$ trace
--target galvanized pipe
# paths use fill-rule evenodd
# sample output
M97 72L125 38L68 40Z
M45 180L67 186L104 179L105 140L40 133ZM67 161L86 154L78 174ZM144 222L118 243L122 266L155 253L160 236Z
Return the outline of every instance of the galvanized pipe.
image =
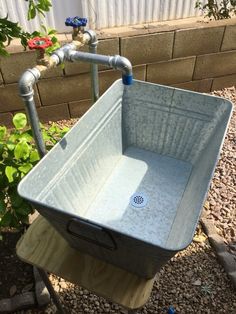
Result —
M109 56L89 53L77 51L69 51L69 53L68 57L69 57L68 61L74 62L78 61L89 62L93 64L101 64L116 69L121 70L123 74L122 78L125 85L130 85L132 82L132 66L130 62L127 58L117 55L113 56Z
M33 85L37 82L40 77L40 71L35 67L36 68L26 70L21 77L19 81L19 89L20 95L25 103L27 115L32 129L34 139L35 139L37 149L41 158L47 153L40 126L37 112L33 96L34 92Z
M94 63L91 63L91 88L92 102L95 103L99 97L99 87L98 70L98 65ZM89 52L93 54L97 54L97 46L98 42L96 41L89 45Z
M112 56L99 55L96 53L97 49L97 42L96 33L92 31L85 31L85 41L89 43L89 47L91 53L80 52L75 50L77 47L75 42L65 45L53 52L50 58L51 63L51 67L67 61L81 61L90 62L92 65L92 74L91 78L92 84L92 98L94 102L98 99L99 95L98 72L97 64L101 64L121 70L123 74L122 78L125 85L130 85L132 82L132 66L129 60L118 55ZM28 117L39 154L41 158L47 153L40 126L37 112L33 96L34 94L33 85L37 82L41 75L40 66L37 66L32 69L29 69L24 72L19 81L19 86L20 96L22 97L25 104ZM46 69L46 66L42 67Z

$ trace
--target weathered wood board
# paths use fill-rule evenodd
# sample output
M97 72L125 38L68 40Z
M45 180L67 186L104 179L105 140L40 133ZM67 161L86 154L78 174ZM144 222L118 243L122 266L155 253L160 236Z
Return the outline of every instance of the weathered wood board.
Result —
M61 235L40 215L29 228L26 233L19 241L17 245L17 254L19 258L26 262L41 268L45 270L83 287L94 293L130 309L138 308L144 305L149 297L154 283L154 278L147 280L139 277L126 271L71 248Z

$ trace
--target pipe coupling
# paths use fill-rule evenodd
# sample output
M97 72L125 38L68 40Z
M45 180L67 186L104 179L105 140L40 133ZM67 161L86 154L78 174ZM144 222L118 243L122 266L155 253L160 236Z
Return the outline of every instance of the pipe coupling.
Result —
M90 39L89 40L88 42L89 46L94 47L96 47L98 44L97 35L95 31L91 30L88 30L84 31L84 34L88 34Z
M71 43L69 44L67 44L56 50L52 53L52 56L55 55L57 56L59 60L59 64L63 63L64 61L68 59L69 55L69 52L75 50L76 48L75 44Z

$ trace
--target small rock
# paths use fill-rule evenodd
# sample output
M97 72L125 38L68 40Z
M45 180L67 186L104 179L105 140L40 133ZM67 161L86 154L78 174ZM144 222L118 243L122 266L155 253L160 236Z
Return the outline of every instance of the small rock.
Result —
M10 287L9 292L10 297L14 296L17 290L17 289L16 285L14 285Z
M27 292L31 290L32 290L32 289L34 285L33 283L29 283L31 284L27 284L22 290L22 293Z
M200 279L198 279L192 283L193 285L197 286L201 286L202 283Z
M68 286L66 282L64 281L65 282L60 282L59 284L62 289L66 289Z
M197 243L201 243L205 241L206 240L206 236L202 234L194 236L193 241Z
M186 272L186 276L188 277L192 277L194 273L192 270L190 270Z

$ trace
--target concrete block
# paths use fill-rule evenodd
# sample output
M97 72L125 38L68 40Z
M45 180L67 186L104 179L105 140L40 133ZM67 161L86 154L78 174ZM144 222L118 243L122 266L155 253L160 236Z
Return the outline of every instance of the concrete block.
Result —
M173 84L172 86L183 89L190 90L198 92L206 93L211 91L212 81L214 80L210 79L205 79L203 80L199 80L186 82L177 84Z
M1 57L0 60L2 74L4 79L5 83L11 83L18 82L18 81L20 77L26 69L34 67L36 64L36 52L34 51L27 51L23 52L10 54L12 55L9 57ZM41 77L47 77L58 76L63 75L63 71L59 66L58 68L52 69L46 73Z
M145 81L146 79L146 67L147 69L146 65L140 65L138 66L134 66L133 69L133 75L134 79Z
M24 105L22 100L19 94L18 88L18 84L8 84L10 85L1 86L0 89L0 112L3 112L16 111L24 109ZM40 106L40 102L38 92L36 88L34 90L34 97L36 105L36 106Z
M224 242L222 237L217 234L213 234L208 237L211 244L217 252L218 253L224 252L227 251L227 248Z
M173 40L174 38L174 32L165 32L161 33L158 33L146 35L130 37L120 38L121 48L121 55L126 57L130 60L133 65L156 62L158 61L167 60L171 59L172 55Z
M227 51L236 49L236 25L227 25L225 29L225 31L223 40L222 44L221 51Z
M217 255L220 261L224 267L226 272L228 273L232 273L236 271L236 262L233 255L228 252L222 252Z
M104 93L112 84L114 81L121 78L121 72L116 70L109 70L107 71L99 72L99 77L100 85L99 87L100 91L100 95ZM137 66L133 67L133 73L134 79L141 80L145 80L146 66L144 65L140 65L142 66Z
M12 121L13 114L12 116L12 114L8 112L9 113L0 113L0 125L4 125L8 127L12 127L13 126Z
M214 221L212 219L202 218L201 221L201 223L205 233L206 233L208 237L212 235L218 234L217 233L216 229L214 225Z
M68 104L57 104L59 105L45 106L41 107L37 109L39 117L39 118L41 122L56 121L66 119L70 119L70 115L69 111Z
M193 79L197 79L211 78L215 77L228 75L233 74L236 72L236 51L230 51L228 52L222 52L213 54L209 54L200 56L197 56Z
M186 57L188 58L183 58L170 60L166 62L161 62L153 64L148 64L147 67L147 81L163 84L172 84L184 82L191 81L193 73L195 61L195 57Z
M203 54L212 53L220 51L220 48L224 32L224 26L219 27L199 28L191 29L177 30L175 34L173 58L176 58Z
M221 89L227 87L235 86L236 84L236 74L231 74L233 75L224 76L216 78L213 80L212 89L211 89L212 91Z
M85 100L72 102L69 103L69 107L70 113L71 118L77 118L83 116L84 113L90 108L92 104L92 100L90 99Z
M91 93L90 90L91 83L90 82L90 77L88 73L86 74L82 74L75 76L66 77L49 79L45 79L38 82L38 86L41 100L43 105L45 106L71 102L85 99L89 99Z
M113 38L115 39L100 40L98 46L98 52L99 54L110 55L118 55L119 53L119 38ZM90 64L88 63L82 62L78 62L74 63L66 62L65 65L65 74L68 75L78 74L82 73L86 73L90 71ZM88 52L89 50L87 45L80 49L80 51ZM109 68L104 66L98 65L99 70L101 70L108 69Z

